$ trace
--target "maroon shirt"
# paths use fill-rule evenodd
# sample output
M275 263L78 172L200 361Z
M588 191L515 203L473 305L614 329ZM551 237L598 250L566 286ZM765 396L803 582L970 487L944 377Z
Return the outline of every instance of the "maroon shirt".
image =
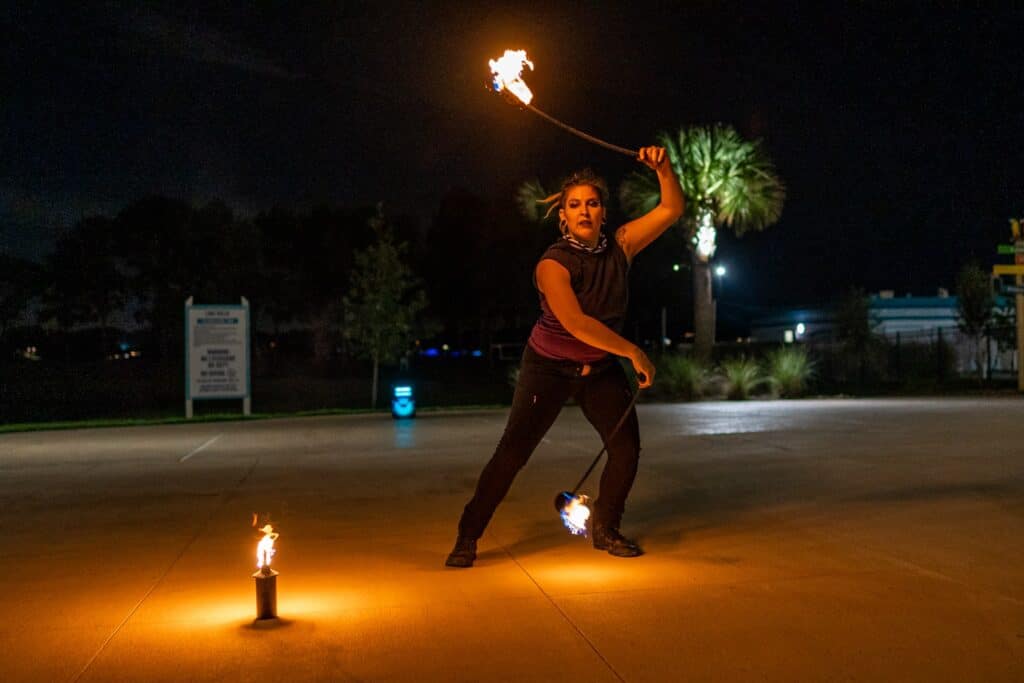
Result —
M596 254L583 251L562 238L545 251L540 260L551 259L566 268L570 275L571 286L584 313L598 320L617 333L621 333L628 305L628 259L615 239L608 239L608 246L603 252ZM531 331L529 344L537 353L549 358L587 363L595 362L607 356L608 352L585 343L568 333L552 312L543 293L538 289L542 314Z

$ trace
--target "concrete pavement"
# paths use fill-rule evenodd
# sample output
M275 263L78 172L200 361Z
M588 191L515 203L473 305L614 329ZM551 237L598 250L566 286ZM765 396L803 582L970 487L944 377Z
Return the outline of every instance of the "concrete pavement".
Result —
M0 652L0 681L552 681L1024 680L1024 400L858 400L641 405L642 463L623 529L643 542L648 554L637 559L616 559L565 533L551 504L555 492L573 485L601 444L576 407L567 408L514 486L483 540L476 568L461 571L443 567L459 513L503 428L505 411L424 415L411 423L367 416L0 435ZM253 623L255 533L250 526L252 512L269 513L278 530L279 622Z

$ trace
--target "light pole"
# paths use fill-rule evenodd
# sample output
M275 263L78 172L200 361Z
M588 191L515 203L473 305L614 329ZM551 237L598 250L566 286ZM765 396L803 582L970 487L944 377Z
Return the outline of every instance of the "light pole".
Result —
M715 337L712 341L717 341L717 309L718 297L722 295L723 280L728 271L725 265L720 264L715 267L713 272L718 280L717 293L719 295L713 298L712 314L713 316L713 330L715 330Z

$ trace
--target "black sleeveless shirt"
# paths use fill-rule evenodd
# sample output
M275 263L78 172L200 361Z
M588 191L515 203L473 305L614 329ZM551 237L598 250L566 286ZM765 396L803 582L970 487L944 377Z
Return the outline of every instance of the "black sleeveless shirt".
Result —
M606 249L599 253L590 253L576 247L563 238L549 247L538 261L549 259L561 264L569 272L571 286L578 300L583 313L598 320L615 332L621 334L628 306L628 259L616 239L610 238ZM586 344L569 333L552 313L544 295L538 288L542 314L534 326L529 339L530 346L542 356L585 363L595 362L607 356L608 352ZM534 274L534 287L538 286Z

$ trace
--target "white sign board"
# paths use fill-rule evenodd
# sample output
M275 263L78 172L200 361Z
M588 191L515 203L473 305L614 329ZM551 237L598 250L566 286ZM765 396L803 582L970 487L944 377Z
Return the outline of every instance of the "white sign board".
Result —
M186 401L201 399L247 399L250 395L249 309L247 304L239 305L192 305L188 303L186 309Z

